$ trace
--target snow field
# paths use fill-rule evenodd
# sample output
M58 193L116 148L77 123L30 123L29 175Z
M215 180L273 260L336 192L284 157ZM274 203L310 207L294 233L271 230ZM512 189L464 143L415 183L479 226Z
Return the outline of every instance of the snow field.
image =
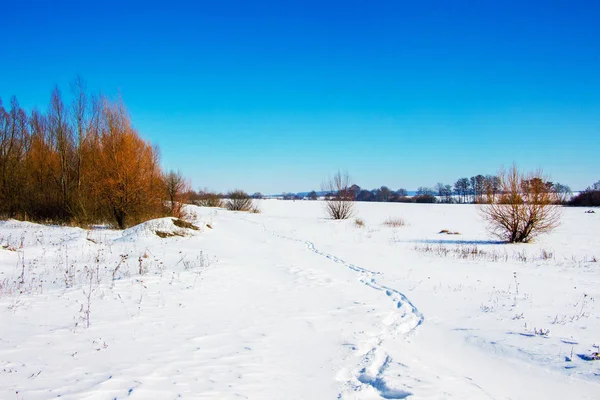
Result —
M306 399L509 399L597 398L600 380L600 361L585 360L600 344L600 321L595 302L600 293L598 214L585 214L579 209L565 209L560 228L528 245L504 245L489 237L475 206L357 203L357 215L366 222L362 229L350 221L325 220L321 202L264 200L260 203L261 215L193 207L199 232L177 228L167 219L151 221L125 231L55 227L12 221L0 222L0 398L37 399L191 398ZM393 216L405 219L407 226L389 228L382 223ZM155 235L156 230L178 234L164 239ZM438 234L444 228L460 235Z

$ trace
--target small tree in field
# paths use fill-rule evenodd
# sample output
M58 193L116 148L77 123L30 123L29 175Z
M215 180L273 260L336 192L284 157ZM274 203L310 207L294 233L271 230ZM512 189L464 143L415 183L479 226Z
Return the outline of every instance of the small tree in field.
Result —
M503 171L499 174L500 186L500 193L492 197L488 195L488 201L481 209L482 216L486 221L492 234L511 243L524 243L543 233L547 233L554 229L559 223L561 212L560 208L556 205L556 194L549 182L543 178L541 171L523 175L514 164L508 171Z
M164 176L164 183L165 193L169 202L169 207L171 216L181 218L182 216L182 209L185 202L189 200L189 196L190 186L186 180L180 172L171 171Z
M323 191L328 193L325 204L325 209L328 216L333 219L348 219L353 215L355 198L354 193L351 189L352 184L349 174L345 172L338 171L334 176L323 184Z

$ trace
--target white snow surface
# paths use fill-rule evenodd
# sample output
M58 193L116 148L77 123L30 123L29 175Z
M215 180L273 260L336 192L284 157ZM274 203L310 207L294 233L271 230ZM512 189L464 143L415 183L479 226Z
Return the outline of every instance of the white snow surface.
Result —
M503 244L490 237L475 205L356 203L356 214L366 225L358 228L353 221L326 220L322 201L259 201L261 215L189 206L200 231L180 232L167 219L154 220L125 231L47 226L11 220L0 224L0 399L311 399L600 399L600 361L590 358L600 344L600 316L596 299L600 299L600 213L586 214L582 208L564 208L561 227L529 244ZM393 228L382 224L388 218L403 218L407 225ZM160 238L153 232L169 230L184 235ZM439 234L444 228L460 235Z

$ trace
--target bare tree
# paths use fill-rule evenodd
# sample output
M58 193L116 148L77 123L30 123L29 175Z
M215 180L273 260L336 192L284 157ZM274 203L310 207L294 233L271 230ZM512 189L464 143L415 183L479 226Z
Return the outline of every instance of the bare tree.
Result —
M72 130L68 123L68 112L65 107L58 87L56 87L52 93L48 113L48 128L53 149L58 156L59 163L55 172L54 170L54 178L58 190L63 219L68 219L72 214L73 183L76 184L73 171L73 158L75 150L75 145Z
M468 194L470 190L470 180L467 178L461 178L456 181L454 185L454 189L456 193L458 196L459 202L464 203L466 203Z
M554 191L557 197L557 200L558 204L565 204L570 200L572 196L572 192L569 186L558 183L554 183L553 188Z
M325 209L328 216L333 219L348 219L353 215L355 198L354 193L351 189L352 185L350 175L346 172L338 171L334 176L324 183L322 189L329 194L326 197Z
M12 217L16 215L22 198L23 184L22 162L27 151L29 140L28 120L24 111L20 106L15 96L11 101L11 107L9 112L3 108L0 100L0 209Z
M523 175L514 164L508 171L499 172L500 188L500 194L488 200L488 204L483 205L481 209L482 216L487 223L491 233L498 237L511 243L520 242L527 242L541 234L549 232L557 226L560 220L561 210L556 204L556 195L548 181L543 176L541 171Z
M182 208L186 200L186 194L189 193L190 187L186 180L180 172L171 171L165 175L164 180L165 191L168 199L171 216L181 218L182 214Z
M438 182L435 187L436 192L440 199L439 201L445 203L451 203L452 201L452 188L450 185L446 185L440 182Z

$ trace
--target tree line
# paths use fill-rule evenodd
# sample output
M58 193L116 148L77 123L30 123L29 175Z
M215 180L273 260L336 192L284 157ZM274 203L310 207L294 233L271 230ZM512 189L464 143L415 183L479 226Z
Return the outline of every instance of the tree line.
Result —
M569 201L569 205L576 206L583 206L587 207L594 206L600 206L600 181L597 181L575 196Z
M43 111L35 109L28 113L19 104L15 96L6 107L0 98L0 212L3 217L63 223L85 224L111 222L121 228L158 216L179 215L189 185L179 172L163 172L159 162L159 149L141 137L134 127L122 99L111 100L102 95L87 95L84 81L79 78L71 84L72 102L66 104L58 87L52 91L47 109Z
M501 194L501 183L499 175L480 175L460 178L452 185L439 182L433 187L419 187L414 196L409 196L406 189L393 190L386 186L382 186L371 190L364 189L353 183L348 189L354 201L379 202L432 203L487 203L490 197L495 197ZM556 201L561 204L567 204L572 195L571 190L567 185L545 181L543 186L556 194ZM316 200L319 196L313 191L306 196L310 200ZM332 197L335 193L325 190L324 198ZM297 199L299 196L288 196L289 199Z

